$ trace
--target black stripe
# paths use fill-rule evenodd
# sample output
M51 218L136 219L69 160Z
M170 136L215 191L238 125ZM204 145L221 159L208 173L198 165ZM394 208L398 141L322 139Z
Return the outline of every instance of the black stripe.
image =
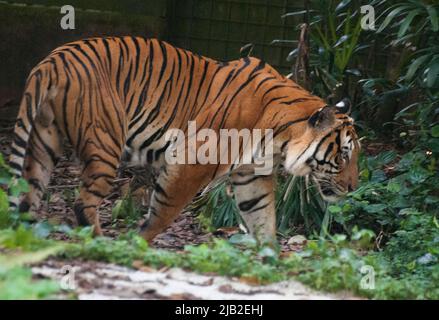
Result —
M201 89L206 79L206 76L208 68L208 64L205 60L203 66L204 66L203 71L201 78L199 82L197 93L194 100L194 106L199 106L198 101L199 96L201 91ZM194 107L189 116L189 120L192 120L194 116L195 109ZM201 62L200 60L199 62Z
M106 194L104 194L97 190L92 190L87 187L84 186L86 191L87 192L97 197L104 198L106 197Z
M154 50L151 39L149 42L149 48L148 53L149 51L148 60L144 64L144 71L143 69L142 79L144 79L146 74L146 70L148 66L148 72L146 80L141 90L140 91L141 93L138 100L137 106L131 119L134 119L134 122L130 122L129 129L131 129L143 115L145 111L141 114L138 118L136 118L144 106L148 91L153 72L152 73L153 68ZM127 109L127 115L130 111L130 108Z
M239 203L239 209L242 211L248 211L252 209L255 206L264 198L269 194L267 193L256 198Z
M9 166L13 169L15 169L19 172L21 173L22 171L22 166L14 162L9 162Z
M35 178L30 178L28 181L28 183L38 190L42 192L43 192L43 189L41 185L39 180Z
M108 62L108 70L110 76L111 74L112 62L112 58L109 46L109 42L107 38L103 38L102 41L104 45L107 58Z
M134 70L135 72L133 78L135 79L137 76L138 71L139 67L140 59L140 46L137 38L135 37L131 37L132 42L133 41L135 48L135 55L136 53L135 62Z
M168 141L164 146L156 151L154 156L154 160L157 161L158 161L162 153L166 151L166 150L169 146L170 145L170 141Z
M133 140L147 128L149 124L151 124L158 117L163 101L166 90L170 90L169 84L171 83L172 75L173 77L173 72L171 72L169 77L166 82L165 86L159 98L155 107L151 111L148 115L147 119L143 122L141 126L137 128L135 132L128 137L126 144L130 147L131 147ZM139 119L136 123L142 118L140 116ZM173 69L174 71L174 66Z
M155 195L154 198L155 201L164 206L168 207L172 207L174 206L166 202L162 201Z
M265 66L264 62L260 61L260 63L253 69L249 75L248 79L240 86L238 88L232 96L224 110L220 124L219 128L223 128L225 120L229 116L229 112L228 111L232 104L232 103L239 93L252 82L257 75L259 75L258 71L262 70ZM215 119L215 117L220 113L216 113L212 119L210 128L211 127L212 127L213 122Z
M332 142L328 145L327 149L324 154L323 160L326 160L327 156L330 154L334 147L334 143Z
M22 138L16 133L15 132L14 143L14 144L21 148L26 149L27 147L27 145L26 141Z
M278 97L275 97L271 99L264 105L263 109L265 112L266 107L272 103L278 100L280 100L285 98L288 96L282 96ZM282 103L283 105L283 102Z
M159 41L159 46L161 50L162 56L163 61L160 69L159 76L157 83L156 88L160 85L161 81L167 66L167 52L165 46L163 42Z
M39 130L34 130L35 137L37 138L43 147L45 152L46 153L48 154L51 160L54 165L57 163L58 159L58 158L55 153L45 142L41 137L38 131Z
M267 203L263 205L253 209L250 211L246 212L246 214L250 214L263 209L267 207L270 203L269 201L268 203Z
M238 70L231 80L231 82L245 69L249 66L251 61L250 58L246 57L242 59L244 60L244 62L243 66L240 68Z
M268 77L259 82L255 89L255 92L257 92L262 85L263 84L268 81L276 79L276 77L274 76L270 77Z
M70 144L74 144L72 142L72 138L69 131L69 127L67 119L67 99L71 84L70 83L70 78L67 74L66 79L65 91L64 93L62 105L63 115L63 122L66 133L66 135ZM68 65L65 59L64 54L60 54L62 61L63 59L64 64L64 68L68 68L67 65Z
M11 153L16 156L22 158L26 157L25 156L25 154L16 149L13 145L11 148Z
M121 72L122 66L124 63L124 54L122 46L120 42L119 43L119 62L116 74L116 87L118 92L120 92L120 85L121 81L120 76L121 78Z
M101 162L107 165L114 170L117 170L117 166L111 162L102 158L101 156L95 154L90 157L93 157L84 162L84 170L93 162Z
M246 185L262 177L264 177L265 176L261 176L255 175L244 181L238 181L234 180L232 181L232 185L237 186L241 186Z
M280 104L289 105L297 103L304 102L311 100L319 100L317 99L311 99L301 98L297 98L295 99L283 102Z
M292 125L298 123L308 120L308 117L303 117L305 118L301 118L294 120L290 121L276 128L276 129L273 134L273 137L277 136L278 134L282 132L288 128Z

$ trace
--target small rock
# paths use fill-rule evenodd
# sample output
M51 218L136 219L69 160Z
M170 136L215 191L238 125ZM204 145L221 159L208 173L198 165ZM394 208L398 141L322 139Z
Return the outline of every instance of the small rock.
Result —
M307 239L302 235L295 235L288 240L287 244L290 245L302 245L306 243Z
M430 253L427 253L421 257L417 259L417 262L422 265L426 265L434 263L438 260L437 257L436 257Z

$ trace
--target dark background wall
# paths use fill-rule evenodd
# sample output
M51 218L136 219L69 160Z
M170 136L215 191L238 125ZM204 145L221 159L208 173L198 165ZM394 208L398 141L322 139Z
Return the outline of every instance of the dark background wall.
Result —
M91 36L118 35L138 35L148 37L155 37L166 40L176 45L219 60L238 59L240 47L250 42L255 44L253 55L262 58L283 72L288 72L289 67L285 59L291 49L291 45L269 45L275 39L297 39L295 24L290 18L287 22L280 18L282 14L294 10L294 3L299 1L285 0L110 0L17 0L13 2L0 2L0 107L17 104L20 98L23 85L30 70L53 49L67 42ZM66 4L74 5L76 15L76 30L62 30L60 26L61 15L60 7Z
M262 58L281 71L287 72L289 66L285 59L291 50L291 45L270 45L274 39L297 39L295 27L296 23L292 18L281 19L282 15L288 12L294 11L294 3L299 6L303 1L273 0L172 0L167 13L171 17L169 25L170 30L169 35L174 44L217 59L223 60L236 59L239 55L239 49L248 42L255 45L253 55Z

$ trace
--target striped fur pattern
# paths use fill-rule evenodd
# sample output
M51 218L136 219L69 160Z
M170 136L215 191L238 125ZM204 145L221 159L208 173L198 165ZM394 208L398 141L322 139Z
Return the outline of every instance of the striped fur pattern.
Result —
M67 44L56 49L32 70L27 81L16 124L10 166L17 177L23 176L30 183L30 191L20 201L11 198L11 207L18 206L20 211L36 210L53 170L62 152L65 139L72 146L83 166L81 190L73 208L80 225L93 225L96 234L101 234L97 210L103 198L108 195L121 160L142 165L151 165L161 168L150 203L149 219L140 232L148 241L169 226L200 189L219 177L226 175L231 177L237 202L249 231L267 238L275 238L274 184L272 175L255 175L252 166L202 164L171 165L164 162L164 154L168 144L164 137L167 130L175 128L187 130L189 121L196 121L197 129L274 129L274 157L289 173L297 175L310 175L319 184L322 194L330 200L355 188L357 181L357 158L359 147L351 118L281 75L268 65L256 58L246 58L229 62L219 62L172 46L162 41L137 37L109 37L88 39Z

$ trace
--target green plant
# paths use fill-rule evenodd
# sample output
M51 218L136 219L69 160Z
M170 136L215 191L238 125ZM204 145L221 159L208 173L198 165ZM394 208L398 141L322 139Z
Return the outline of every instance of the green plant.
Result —
M59 283L49 280L33 279L31 270L28 265L38 263L46 259L50 256L55 255L64 250L64 244L38 237L38 227L30 227L22 224L17 228L0 229L0 299L34 299L49 298L60 291Z
M439 28L439 5L429 4L419 0L411 0L404 2L400 2L390 6L385 10L379 18L383 18L382 22L377 31L378 33L390 29L391 34L394 38L392 45L403 45L415 47L413 54L408 59L410 61L407 68L407 73L402 77L406 82L415 81L416 78L421 79L422 84L429 88L438 88L439 82L439 38L438 34Z
M285 234L290 234L295 227L296 231L302 224L304 228L299 232L304 232L310 234L316 231L327 229L329 216L325 214L326 205L321 197L310 182L305 179L291 176L285 177L279 176L279 186L277 190L276 210L277 218L278 231Z
M21 214L17 212L12 212L9 207L8 194L13 197L18 197L24 192L28 192L29 190L27 182L23 178L16 179L11 173L10 169L4 160L2 154L0 154L0 229L9 227L10 226L18 224L20 220L26 220L29 215ZM5 190L9 190L8 192Z
M49 298L60 291L59 285L55 282L51 280L39 280L37 281L32 279L32 273L30 269L25 267L17 267L7 270L0 270L0 300L33 299L38 299Z
M276 208L278 232L285 235L299 231L307 234L311 234L316 231L320 232L328 227L330 216L325 212L326 206L318 193L313 186L312 182L307 181L303 178L297 178L280 174L278 177L278 186L276 190ZM237 226L238 224L243 223L241 218L233 196L233 191L226 181L222 181L201 194L192 204L188 209L199 213L199 221L209 230L225 227Z
M306 2L306 7L302 10L287 13L281 17L287 19L292 16L303 15L304 21L307 25L309 37L309 59L308 63L311 82L309 88L316 94L329 99L340 98L348 93L351 78L360 76L361 72L358 68L350 67L357 59L359 53L370 46L362 43L361 15L359 8L360 6L359 1L343 1L311 0ZM299 50L295 49L288 54L287 61L292 61L298 56Z
M144 209L138 204L136 202L130 189L125 196L121 200L116 200L112 210L112 220L123 219L127 222L129 226L135 225L139 219L146 213Z
M235 226L242 222L241 218L239 215L239 211L237 207L231 191L231 186L225 181L221 181L207 190L206 190L199 196L195 200L190 206L189 209L199 213L199 220L204 227L208 229L214 229L222 227L228 227Z

